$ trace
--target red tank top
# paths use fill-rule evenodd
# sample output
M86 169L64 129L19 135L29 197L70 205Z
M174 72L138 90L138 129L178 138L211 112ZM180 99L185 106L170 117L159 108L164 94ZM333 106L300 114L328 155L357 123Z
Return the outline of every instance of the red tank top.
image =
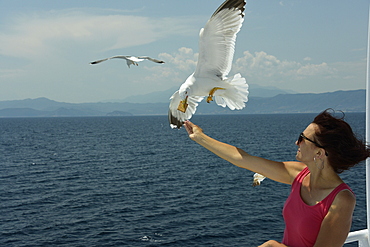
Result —
M315 243L320 230L321 224L337 194L343 190L349 190L353 193L349 186L343 183L339 185L324 199L315 205L311 206L308 205L302 200L300 192L303 179L310 173L307 167L301 171L294 180L291 187L291 192L284 205L283 210L283 215L286 226L282 243L291 247L312 247Z

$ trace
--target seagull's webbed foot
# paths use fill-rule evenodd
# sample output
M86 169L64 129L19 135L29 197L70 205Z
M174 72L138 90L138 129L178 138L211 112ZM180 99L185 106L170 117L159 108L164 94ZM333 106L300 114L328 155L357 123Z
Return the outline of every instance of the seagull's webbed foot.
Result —
M209 95L207 98L206 102L209 103L212 101L213 101L213 97L214 93L218 90L225 90L225 88L218 87L214 87L214 88L210 90Z

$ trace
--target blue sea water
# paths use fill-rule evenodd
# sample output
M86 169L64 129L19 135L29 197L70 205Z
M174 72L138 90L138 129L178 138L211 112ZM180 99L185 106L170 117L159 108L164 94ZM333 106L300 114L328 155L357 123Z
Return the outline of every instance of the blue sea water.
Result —
M0 118L0 229L0 246L183 246L256 246L269 239L281 240L284 227L281 211L291 187L267 179L258 187L252 187L253 173L230 164L199 146L188 138L185 129L173 130L169 128L166 115L141 117L48 118ZM294 160L297 148L294 143L298 136L313 119L316 114L278 114L266 115L195 116L192 121L201 126L206 133L217 139L237 146L252 154L275 160ZM357 196L357 204L354 215L352 230L366 229L365 186L365 166L362 164L342 174L342 178L351 186ZM361 138L365 136L365 113L347 113L346 119ZM345 246L357 246L357 244L349 244Z

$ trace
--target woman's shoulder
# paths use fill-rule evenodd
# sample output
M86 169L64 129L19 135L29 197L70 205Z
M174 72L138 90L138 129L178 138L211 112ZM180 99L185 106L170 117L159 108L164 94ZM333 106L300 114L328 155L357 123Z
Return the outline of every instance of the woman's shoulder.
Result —
M333 203L335 203L336 202L341 204L342 203L349 204L347 203L354 204L355 204L356 200L356 198L354 194L351 189L347 186L343 186L343 189L338 192L335 198ZM345 185L347 184L343 184L341 185Z
M344 189L344 190L339 191L335 197L334 200L331 205L329 212L333 213L335 212L340 215L352 215L354 209L356 204L356 198L353 192L348 189Z
M289 162L284 162L285 166L289 173L291 178L291 182L293 182L296 177L307 167L304 163L296 161L287 161Z

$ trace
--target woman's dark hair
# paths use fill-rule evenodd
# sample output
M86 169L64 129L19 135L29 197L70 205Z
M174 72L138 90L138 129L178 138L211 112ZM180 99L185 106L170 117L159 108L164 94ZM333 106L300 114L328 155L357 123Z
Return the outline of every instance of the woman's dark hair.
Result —
M344 119L344 115L340 118L334 116L334 110L328 109L316 116L313 122L318 125L320 131L315 133L316 139L321 146L322 144L328 155L328 159L330 164L336 173L340 173L351 168L358 163L370 157L370 151L369 146L365 144L362 140L357 139L349 124L342 119Z

